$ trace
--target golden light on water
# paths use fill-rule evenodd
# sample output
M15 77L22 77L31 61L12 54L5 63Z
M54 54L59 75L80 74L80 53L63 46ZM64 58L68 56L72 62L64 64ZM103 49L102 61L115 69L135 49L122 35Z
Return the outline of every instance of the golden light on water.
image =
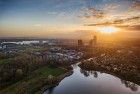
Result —
M115 27L111 26L106 26L104 27L99 27L98 29L100 32L109 34L119 31L119 29Z

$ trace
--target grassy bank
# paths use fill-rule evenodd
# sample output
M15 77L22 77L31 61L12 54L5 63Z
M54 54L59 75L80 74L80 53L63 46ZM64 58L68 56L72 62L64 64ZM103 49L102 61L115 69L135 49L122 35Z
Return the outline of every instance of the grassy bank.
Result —
M0 91L0 94L33 94L39 90L39 89L45 85L49 85L53 84L57 82L57 78L58 76L63 74L67 72L67 70L66 69L58 68L54 68L46 66L44 67L43 67L35 71L29 76L18 82Z

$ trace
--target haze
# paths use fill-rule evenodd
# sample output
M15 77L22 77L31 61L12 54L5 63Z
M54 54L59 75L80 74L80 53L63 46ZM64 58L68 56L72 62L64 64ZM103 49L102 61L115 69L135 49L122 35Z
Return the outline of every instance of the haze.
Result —
M29 37L50 38L83 38L87 39L91 37L92 34L96 34L103 37L108 36L115 38L120 38L124 37L129 38L138 38L140 34L139 32L140 26L140 1L138 0L0 0L0 37ZM106 26L109 27L115 27L118 31L108 35L104 33L101 33L100 30Z

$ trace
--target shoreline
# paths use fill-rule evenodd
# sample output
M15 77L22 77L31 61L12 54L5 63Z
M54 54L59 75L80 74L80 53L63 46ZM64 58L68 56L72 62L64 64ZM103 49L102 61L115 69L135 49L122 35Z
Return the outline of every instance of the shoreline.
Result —
M56 78L56 81L53 82L53 84L43 86L40 90L35 93L36 94L44 94L42 93L50 88L58 86L61 81L66 77L70 76L73 72L74 71L70 70L64 74L61 75Z
M95 63L91 62L93 63L81 62L79 65L80 68L87 71L93 71L91 70L96 71L97 71L110 74L115 76L123 80L124 80L136 83L136 84L140 85L140 73L136 70L134 68L133 72L132 70L128 71L126 70L120 69L120 65L118 63L117 66L115 68L110 66L110 65L101 64L97 63ZM115 64L111 64L114 66L115 66ZM121 66L124 67L126 66ZM129 66L128 64L127 66Z
M45 68L41 68L35 71L34 74L36 74L36 76L34 75L30 76L32 77L27 77L24 79L16 83L11 85L6 88L2 89L0 92L0 94L10 94L8 93L13 94L43 94L41 93L45 91L45 90L50 88L51 87L57 86L61 81L61 80L70 75L74 72L70 69L63 68L61 67L53 69L50 70L48 67L43 67ZM46 71L51 71L50 73L50 75L47 76L48 72L47 73L47 75L45 71L44 73L44 70ZM62 71L64 72L59 75L58 70L59 72L61 71L62 73ZM54 73L55 74L51 74L53 71ZM55 72L56 71L58 72Z

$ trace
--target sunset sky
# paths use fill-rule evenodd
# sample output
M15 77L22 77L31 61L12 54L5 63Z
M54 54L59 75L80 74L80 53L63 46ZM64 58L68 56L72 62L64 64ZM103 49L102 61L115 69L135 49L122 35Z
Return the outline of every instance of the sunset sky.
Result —
M116 37L133 37L135 38L140 36L140 0L0 0L0 37L40 37L45 38L43 37L50 38L89 38L90 36L95 34L100 35ZM108 33L108 29L112 29L109 31L115 31L110 34L106 34L106 30Z

